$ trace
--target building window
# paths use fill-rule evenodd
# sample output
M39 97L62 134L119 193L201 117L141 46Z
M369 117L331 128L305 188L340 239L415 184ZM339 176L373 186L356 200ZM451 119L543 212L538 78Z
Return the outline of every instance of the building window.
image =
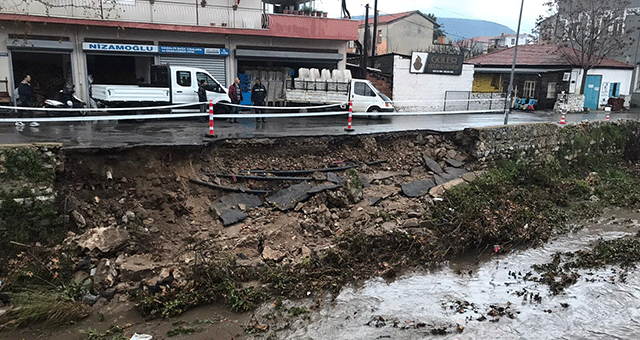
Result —
M525 81L524 85L523 96L527 98L535 98L535 94L536 82L534 81Z
M549 84L548 82L547 93L547 99L552 99L556 98L557 89L556 88L556 83L554 82L550 82Z
M178 85L187 87L191 87L191 73L188 71L177 71L176 73L176 77Z
M382 30L378 30L377 39L377 44L383 43L382 42Z
M513 37L511 40L511 45L515 45L515 40Z

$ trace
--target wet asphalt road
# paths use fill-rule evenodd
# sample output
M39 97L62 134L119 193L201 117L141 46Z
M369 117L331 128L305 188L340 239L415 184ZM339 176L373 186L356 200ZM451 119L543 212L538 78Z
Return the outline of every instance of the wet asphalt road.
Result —
M42 122L40 127L34 128L26 126L21 130L16 128L13 123L0 123L0 144L47 143L45 142L59 143L68 148L84 148L123 147L139 145L196 145L208 142L212 140L204 137L208 132L208 121L203 122L195 119L149 120L141 122L129 121L48 122ZM240 119L238 124L232 124L223 119L215 119L215 139L232 138L254 138L300 136L342 135L349 134L344 130L348 120L346 116L299 118L272 118L256 124L255 119ZM352 134L363 134L418 130L428 130L442 132L458 131L468 127L478 127L503 125L504 115L500 113L492 114L462 114L407 116L393 116L376 119L354 117ZM509 118L509 124L544 122L559 122L560 115L547 112L513 112ZM568 114L566 118L568 124L585 120L604 120L605 112L595 112L587 114ZM629 113L611 113L611 121L622 118L633 119L640 119L640 111Z

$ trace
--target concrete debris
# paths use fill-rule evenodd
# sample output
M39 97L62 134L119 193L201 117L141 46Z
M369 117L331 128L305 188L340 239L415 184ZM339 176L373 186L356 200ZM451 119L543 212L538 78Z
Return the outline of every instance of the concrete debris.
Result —
M150 260L149 255L133 255L128 257L123 255L120 255L115 262L120 269L121 281L139 281L152 275L155 268L160 266L160 265Z
M427 180L423 180L410 183L402 185L402 190L405 195L409 197L419 197L429 192L430 189L436 186L435 182L432 178Z
M101 259L96 268L96 271L93 280L94 288L99 291L112 287L115 285L118 274L117 270L116 270L114 261L105 258Z
M77 239L78 246L91 252L98 251L102 253L111 253L117 251L126 244L129 239L129 235L128 231L122 228L110 227L100 227L91 229L86 232Z
M125 224L127 224L132 221L133 221L135 217L135 213L132 211L126 211L122 218L122 222Z
M445 183L432 188L429 192L429 194L433 197L439 198L443 196L446 191L449 190L454 187L460 185L466 185L467 183L464 179L460 178L459 178L452 180Z
M277 262L281 261L285 256L285 255L282 251L275 250L268 246L265 246L262 253L262 258L266 261L271 260Z

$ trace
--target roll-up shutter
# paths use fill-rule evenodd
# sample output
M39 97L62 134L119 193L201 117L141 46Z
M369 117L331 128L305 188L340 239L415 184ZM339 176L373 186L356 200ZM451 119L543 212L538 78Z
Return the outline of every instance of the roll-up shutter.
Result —
M187 57L165 56L163 54L160 58L162 64L167 64L202 68L206 70L225 87L227 86L226 75L226 69L225 58L209 58Z

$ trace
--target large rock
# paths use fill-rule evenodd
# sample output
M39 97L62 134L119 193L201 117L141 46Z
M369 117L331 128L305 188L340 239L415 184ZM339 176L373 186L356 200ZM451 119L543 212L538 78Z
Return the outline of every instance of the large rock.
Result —
M402 190L405 195L409 197L419 197L429 192L430 189L437 185L432 178L427 180L423 180L402 185Z
M89 230L79 237L77 241L78 246L91 252L111 253L117 251L126 244L129 239L129 234L127 230L121 228L111 227L100 227L98 228L94 228Z
M309 198L312 195L308 193L311 189L310 184L305 181L298 184L289 187L283 190L277 192L267 197L266 201L272 205L277 209L283 211L291 210L295 207L297 203L301 202Z
M115 260L120 269L121 281L139 281L146 277L152 276L154 268L161 266L160 265L151 260L148 255L135 255L128 257L120 256Z

